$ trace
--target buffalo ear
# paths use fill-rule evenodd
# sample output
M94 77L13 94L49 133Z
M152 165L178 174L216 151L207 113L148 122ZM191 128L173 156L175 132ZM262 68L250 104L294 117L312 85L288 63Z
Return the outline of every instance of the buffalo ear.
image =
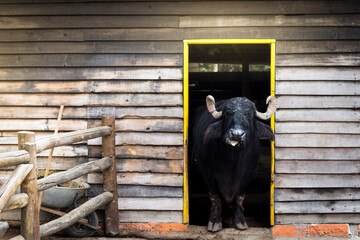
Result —
M203 137L203 141L204 143L208 143L217 138L221 137L222 131L222 120L218 121L215 121L217 122L211 124L206 130Z
M256 121L256 133L259 139L266 139L272 141L274 140L274 135L272 130L271 127L259 121Z

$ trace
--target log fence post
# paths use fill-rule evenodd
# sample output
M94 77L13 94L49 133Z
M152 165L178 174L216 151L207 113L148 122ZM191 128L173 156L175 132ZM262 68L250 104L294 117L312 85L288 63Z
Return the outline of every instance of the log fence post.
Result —
M25 150L29 153L30 157L29 164L33 165L32 169L26 177L21 185L21 192L28 194L28 202L27 206L21 209L21 233L23 237L27 240L36 240L40 239L39 224L39 212L37 202L37 165L36 152L35 133L23 131L18 133L18 150Z
M111 135L106 136L102 138L102 157L110 157L112 160L112 166L109 168L103 171L104 185L104 192L111 192L113 195L113 200L105 206L105 232L107 236L115 236L119 235L119 220L118 205L117 182L116 170L115 141L115 116L110 116L104 115L106 116L102 116L102 125L111 127L112 131Z

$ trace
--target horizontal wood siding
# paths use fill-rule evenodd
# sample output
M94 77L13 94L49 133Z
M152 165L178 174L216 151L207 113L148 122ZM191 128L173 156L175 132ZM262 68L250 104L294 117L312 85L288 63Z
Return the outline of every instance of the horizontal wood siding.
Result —
M276 114L275 197L276 223L359 223L359 208L347 203L359 204L359 195L350 193L359 189L358 181L360 146L359 142L360 72L360 4L359 0L331 1L130 1L55 1L50 4L44 0L27 1L23 0L0 0L0 152L17 150L16 132L20 130L35 131L39 137L54 132L59 105L66 105L59 132L83 129L100 125L100 116L106 114L116 116L116 149L120 222L182 222L183 154L183 39L205 38L276 39L276 93L279 108ZM63 170L84 162L101 158L101 139L55 149L52 169ZM102 174L93 172L87 179L92 185L89 195L94 196L102 192ZM39 155L39 167L44 168L48 151ZM4 180L10 169L3 169L0 178ZM334 207L334 211L324 209L330 202Z
M360 198L359 193L359 157L360 149L359 140L360 134L358 97L360 89L359 74L359 41L277 41L276 80L276 94L279 100L279 108L275 117L276 146L275 155L275 224L326 223L360 223L360 218L358 206Z

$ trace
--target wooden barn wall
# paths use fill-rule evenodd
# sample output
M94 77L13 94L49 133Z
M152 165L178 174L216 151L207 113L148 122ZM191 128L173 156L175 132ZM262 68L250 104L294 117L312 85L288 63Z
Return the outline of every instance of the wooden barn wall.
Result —
M359 139L360 73L360 1L184 1L139 2L80 0L71 2L63 0L51 1L0 0L0 152L17 149L16 132L20 130L36 131L38 137L53 133L59 105L66 105L60 128L61 132L83 129L99 125L101 114L116 115L116 146L120 222L182 222L183 197L183 115L182 111L183 39L210 38L263 38L276 39L276 92L279 108L276 114L275 218L276 224L304 223L360 223L360 143ZM53 169L63 170L83 162L99 158L101 154L100 138L89 142L58 148L54 151ZM100 174L90 174L87 179L93 186L90 195L100 193L102 180ZM44 167L47 153L41 153L39 159L40 168ZM9 174L9 168L0 172L3 179Z

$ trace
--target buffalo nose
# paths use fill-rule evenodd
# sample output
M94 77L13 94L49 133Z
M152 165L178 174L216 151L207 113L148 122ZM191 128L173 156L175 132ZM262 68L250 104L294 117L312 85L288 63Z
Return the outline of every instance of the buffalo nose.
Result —
M240 129L231 129L230 132L233 138L243 138L245 135L245 131L244 131Z

